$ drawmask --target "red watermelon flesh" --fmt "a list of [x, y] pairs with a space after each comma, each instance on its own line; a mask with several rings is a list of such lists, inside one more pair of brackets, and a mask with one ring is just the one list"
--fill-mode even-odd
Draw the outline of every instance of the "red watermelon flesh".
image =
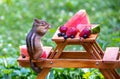
[[83, 29], [88, 28], [90, 29], [91, 25], [89, 24], [81, 24], [77, 25], [76, 29], [77, 28], [80, 33]]
[[69, 21], [65, 23], [64, 26], [69, 27], [75, 27], [79, 24], [90, 24], [89, 18], [85, 10], [81, 10], [79, 11], [73, 16], [72, 16], [70, 20], [67, 20]]
[[[27, 49], [26, 45], [22, 45], [21, 47], [20, 45], [20, 53], [22, 56], [29, 57], [27, 50]], [[47, 55], [46, 51], [44, 51], [41, 56], [41, 58], [47, 58], [48, 54]]]
[[23, 45], [19, 47], [20, 49], [20, 54], [25, 56], [28, 57], [29, 55], [28, 54], [26, 45]]
[[68, 37], [75, 36], [76, 36], [77, 32], [77, 29], [75, 27], [71, 27], [67, 30], [66, 34]]

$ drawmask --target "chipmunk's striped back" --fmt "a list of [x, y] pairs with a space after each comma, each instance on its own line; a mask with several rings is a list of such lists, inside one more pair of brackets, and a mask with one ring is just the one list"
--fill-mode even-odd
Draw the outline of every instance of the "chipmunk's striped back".
[[35, 50], [35, 40], [36, 34], [35, 34], [33, 29], [31, 29], [31, 30], [28, 34], [26, 38], [26, 42], [27, 48], [28, 53], [31, 59], [33, 59], [33, 54]]
[[33, 29], [28, 33], [28, 34], [26, 38], [26, 41], [27, 49], [30, 59], [30, 65], [33, 70], [37, 73], [39, 73], [41, 70], [41, 68], [39, 68], [35, 65], [36, 64], [32, 62], [33, 56], [34, 56], [35, 48], [35, 44], [36, 34]]
[[42, 36], [46, 33], [49, 28], [49, 24], [46, 22], [41, 20], [35, 19], [33, 25], [32, 29], [30, 31], [27, 35], [26, 40], [27, 49], [30, 59], [30, 65], [33, 70], [38, 73], [41, 71], [41, 68], [38, 68], [35, 63], [32, 62], [33, 59], [37, 59], [40, 58], [43, 51], [40, 40], [41, 40]]

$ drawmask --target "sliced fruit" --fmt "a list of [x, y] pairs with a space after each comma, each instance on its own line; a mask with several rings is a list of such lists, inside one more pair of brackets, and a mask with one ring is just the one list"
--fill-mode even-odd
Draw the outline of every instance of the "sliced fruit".
[[76, 37], [72, 35], [71, 37], [72, 39]]
[[76, 28], [78, 29], [79, 33], [80, 32], [84, 29], [86, 28], [90, 28], [92, 26], [89, 24], [79, 24], [79, 26], [78, 24]]
[[41, 56], [41, 58], [47, 58], [47, 55], [45, 51], [44, 51]]
[[91, 26], [91, 33], [93, 34], [101, 32], [100, 31], [100, 25], [98, 24], [95, 25], [95, 24]]
[[79, 11], [67, 21], [64, 25], [64, 26], [69, 27], [75, 27], [79, 24], [90, 24], [89, 18], [86, 12], [87, 11], [83, 9]]
[[82, 36], [84, 37], [82, 38], [86, 38], [90, 37], [86, 34]]
[[80, 10], [73, 16], [63, 25], [65, 26], [61, 26], [59, 29], [60, 33], [58, 33], [58, 36], [63, 36], [64, 38], [65, 39], [70, 38], [74, 38], [76, 35], [77, 33], [80, 37], [87, 38], [88, 38], [92, 32], [94, 34], [95, 33], [99, 33], [100, 31], [100, 26], [99, 25], [91, 24], [90, 23], [89, 18], [86, 12], [87, 11], [83, 9], [81, 10]]
[[57, 34], [59, 38], [60, 37], [62, 36], [62, 33], [59, 33]]
[[64, 39], [67, 39], [69, 37], [66, 35], [65, 34]]
[[61, 33], [62, 36], [65, 36], [65, 33]]
[[91, 32], [92, 31], [88, 28], [84, 28], [80, 33], [79, 36], [84, 38], [88, 38], [90, 36]]
[[18, 48], [20, 48], [20, 54], [24, 57], [22, 58], [27, 57], [29, 56], [29, 55], [27, 51], [27, 49], [26, 45], [22, 45]]
[[68, 28], [68, 29], [66, 33], [67, 37], [75, 36], [77, 33], [78, 32], [76, 28], [75, 27], [72, 27]]
[[61, 26], [59, 29], [60, 33], [66, 33], [66, 32], [68, 28], [64, 26]]

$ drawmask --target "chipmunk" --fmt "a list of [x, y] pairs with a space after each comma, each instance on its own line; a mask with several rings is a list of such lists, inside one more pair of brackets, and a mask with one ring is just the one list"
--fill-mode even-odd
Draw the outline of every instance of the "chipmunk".
[[40, 58], [43, 52], [42, 44], [41, 39], [46, 33], [50, 27], [50, 26], [47, 22], [42, 20], [34, 19], [34, 22], [32, 28], [28, 34], [27, 33], [26, 40], [27, 49], [30, 59], [30, 65], [33, 70], [37, 73], [39, 73], [42, 69], [37, 67], [35, 63], [32, 62], [33, 59], [36, 60]]

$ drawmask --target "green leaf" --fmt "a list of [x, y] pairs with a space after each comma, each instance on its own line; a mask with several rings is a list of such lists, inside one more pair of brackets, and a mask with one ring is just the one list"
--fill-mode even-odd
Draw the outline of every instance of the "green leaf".
[[11, 69], [4, 69], [0, 71], [4, 74], [10, 74], [14, 71]]

